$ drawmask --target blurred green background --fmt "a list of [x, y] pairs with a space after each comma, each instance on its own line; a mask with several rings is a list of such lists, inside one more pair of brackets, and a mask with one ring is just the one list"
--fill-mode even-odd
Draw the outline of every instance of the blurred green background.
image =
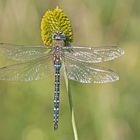
[[[71, 81], [71, 90], [78, 134], [80, 140], [140, 140], [140, 67], [139, 63], [140, 57], [140, 8], [140, 0], [58, 0], [0, 0], [0, 42], [3, 42], [19, 44], [40, 44], [42, 43], [40, 35], [40, 22], [43, 15], [46, 10], [55, 8], [57, 5], [62, 8], [71, 20], [74, 34], [74, 40], [73, 44], [80, 45], [91, 46], [103, 44], [119, 44], [119, 46], [125, 50], [125, 55], [111, 62], [103, 63], [108, 67], [113, 69], [119, 73], [120, 77], [120, 81], [109, 84], [94, 84], [86, 85]], [[61, 92], [61, 100], [59, 126], [58, 131], [54, 132], [53, 129], [53, 103], [54, 81], [53, 77], [45, 80], [23, 83], [25, 82], [14, 82], [0, 81], [0, 140], [70, 140], [74, 140], [71, 122], [71, 115], [64, 80], [62, 77]], [[5, 61], [1, 57], [0, 62], [0, 66], [3, 66]]]

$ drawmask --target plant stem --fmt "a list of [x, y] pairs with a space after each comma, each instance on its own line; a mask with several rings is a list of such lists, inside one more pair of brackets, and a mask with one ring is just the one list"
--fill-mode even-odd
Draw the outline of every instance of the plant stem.
[[75, 120], [74, 111], [72, 100], [72, 97], [70, 89], [71, 89], [70, 86], [70, 82], [69, 82], [66, 74], [66, 70], [64, 68], [64, 75], [66, 86], [66, 90], [67, 90], [69, 102], [71, 114], [72, 123], [72, 127], [74, 135], [74, 140], [78, 140], [78, 136], [76, 124]]

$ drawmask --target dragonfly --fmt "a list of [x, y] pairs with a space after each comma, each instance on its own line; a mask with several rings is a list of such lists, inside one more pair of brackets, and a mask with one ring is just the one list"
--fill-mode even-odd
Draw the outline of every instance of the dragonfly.
[[[8, 65], [0, 68], [0, 80], [21, 81], [30, 81], [34, 80], [47, 79], [50, 74], [54, 73], [54, 127], [55, 131], [58, 127], [59, 109], [60, 82], [60, 75], [64, 73], [63, 71], [64, 69], [68, 79], [82, 83], [104, 83], [113, 82], [119, 80], [119, 77], [117, 73], [109, 69], [103, 68], [96, 65], [98, 63], [112, 60], [119, 57], [124, 54], [124, 50], [115, 46], [103, 47], [95, 47], [73, 46], [65, 46], [66, 36], [62, 33], [58, 31], [52, 35], [52, 46], [35, 45], [29, 46], [20, 45], [16, 45], [4, 43], [0, 43], [0, 54], [4, 55], [6, 58], [17, 61], [17, 63]], [[54, 72], [51, 71], [51, 66], [54, 70]]]

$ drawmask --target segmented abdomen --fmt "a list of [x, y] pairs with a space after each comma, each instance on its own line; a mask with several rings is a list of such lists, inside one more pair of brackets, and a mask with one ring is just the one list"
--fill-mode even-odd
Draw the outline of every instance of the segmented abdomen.
[[54, 100], [54, 129], [57, 129], [58, 128], [58, 124], [59, 112], [59, 95], [60, 91], [59, 93], [60, 89], [59, 91], [60, 87], [59, 89], [60, 85], [60, 68], [59, 67], [55, 67], [55, 85]]

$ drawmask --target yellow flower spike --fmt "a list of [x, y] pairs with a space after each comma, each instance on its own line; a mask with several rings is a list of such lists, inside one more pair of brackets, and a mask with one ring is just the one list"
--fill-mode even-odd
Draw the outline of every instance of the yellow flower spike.
[[50, 10], [46, 11], [46, 12], [42, 18], [41, 25], [41, 34], [42, 40], [44, 44], [44, 45], [51, 46], [52, 44], [52, 35], [58, 31], [63, 32], [61, 33], [65, 34], [66, 38], [65, 45], [69, 45], [72, 42], [73, 38], [73, 34], [72, 29], [69, 18], [66, 16], [62, 9], [61, 9], [57, 7], [53, 10]]

